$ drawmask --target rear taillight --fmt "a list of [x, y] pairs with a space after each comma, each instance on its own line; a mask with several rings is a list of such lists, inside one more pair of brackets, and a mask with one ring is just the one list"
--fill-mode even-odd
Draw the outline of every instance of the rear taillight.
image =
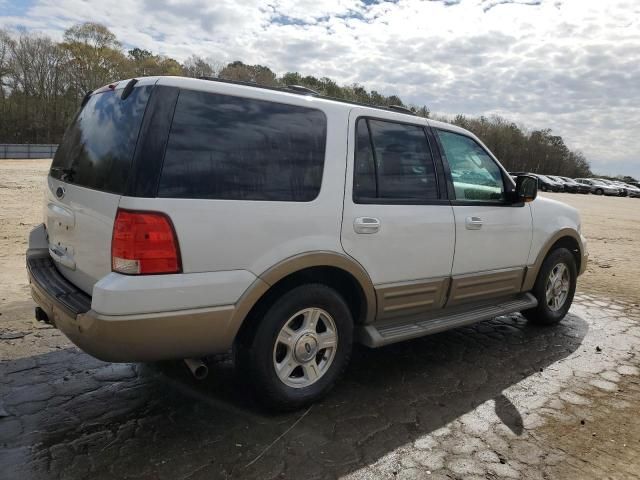
[[181, 266], [178, 243], [174, 228], [169, 217], [162, 213], [156, 212], [141, 212], [118, 209], [114, 224], [111, 249], [112, 257], [112, 271], [127, 274], [164, 274], [181, 272]]

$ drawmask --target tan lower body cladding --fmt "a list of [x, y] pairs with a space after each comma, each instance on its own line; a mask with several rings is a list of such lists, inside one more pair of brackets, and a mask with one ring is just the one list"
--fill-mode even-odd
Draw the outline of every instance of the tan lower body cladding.
[[524, 273], [524, 268], [511, 269], [453, 277], [449, 297], [447, 302], [447, 306], [452, 306], [491, 298], [504, 297], [517, 294], [521, 291]]
[[518, 294], [521, 290], [524, 272], [524, 268], [504, 270], [466, 275], [450, 278], [431, 279], [381, 285], [376, 287], [376, 294], [378, 302], [376, 320], [383, 320], [414, 315], [446, 307], [469, 303], [492, 298], [506, 297]]

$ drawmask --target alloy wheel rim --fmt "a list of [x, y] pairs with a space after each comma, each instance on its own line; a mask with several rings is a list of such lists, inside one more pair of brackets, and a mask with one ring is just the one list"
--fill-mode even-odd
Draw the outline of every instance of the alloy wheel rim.
[[273, 351], [273, 365], [277, 376], [285, 385], [295, 388], [303, 388], [313, 385], [328, 371], [334, 361], [338, 343], [338, 334], [335, 322], [329, 313], [320, 308], [313, 307], [300, 310], [289, 318], [282, 327], [276, 339]]
[[570, 285], [570, 279], [569, 270], [565, 263], [558, 263], [552, 268], [547, 280], [545, 287], [545, 294], [547, 306], [553, 311], [559, 311], [564, 305], [568, 296]]

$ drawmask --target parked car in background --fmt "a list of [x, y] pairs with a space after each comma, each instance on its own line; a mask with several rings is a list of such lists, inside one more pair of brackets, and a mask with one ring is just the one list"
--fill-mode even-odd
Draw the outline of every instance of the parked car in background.
[[561, 179], [565, 181], [565, 190], [567, 189], [567, 185], [577, 193], [585, 194], [589, 194], [591, 190], [589, 186], [582, 184], [571, 178], [562, 176], [558, 176], [560, 177], [555, 177]]
[[544, 175], [527, 172], [511, 172], [510, 175], [515, 176], [528, 175], [537, 178], [538, 182], [538, 186], [539, 190], [544, 191], [551, 191], [558, 192], [563, 191], [564, 187], [560, 183], [553, 180]]
[[538, 178], [542, 178], [548, 185], [550, 185], [549, 189], [553, 192], [564, 192], [564, 185], [563, 183], [553, 179], [553, 178], [548, 175], [543, 175], [539, 173], [535, 174]]
[[586, 271], [587, 253], [577, 209], [537, 195], [536, 180], [522, 175], [514, 182], [486, 146], [470, 131], [392, 108], [365, 106], [323, 97], [308, 89], [263, 87], [235, 82], [174, 77], [145, 77], [111, 84], [88, 95], [68, 129], [52, 163], [45, 188], [44, 221], [29, 234], [27, 268], [38, 319], [53, 324], [85, 351], [106, 361], [122, 362], [184, 359], [196, 377], [207, 375], [203, 357], [232, 352], [239, 377], [255, 390], [255, 397], [276, 408], [297, 408], [323, 397], [346, 369], [354, 342], [379, 347], [519, 311], [531, 322], [551, 326], [563, 320], [571, 305], [578, 275]]
[[544, 175], [554, 181], [562, 185], [564, 192], [573, 193], [578, 193], [578, 184], [573, 182], [569, 182], [562, 177], [554, 175]]
[[591, 193], [596, 195], [619, 196], [620, 192], [618, 188], [608, 185], [596, 179], [577, 178], [576, 181], [581, 184], [588, 185], [591, 189]]
[[565, 192], [572, 193], [576, 193], [576, 188], [573, 187], [564, 180], [557, 176], [549, 175], [544, 175], [548, 178], [553, 181], [562, 185], [564, 193]]
[[621, 186], [615, 182], [605, 179], [604, 179], [597, 178], [592, 180], [596, 180], [617, 190], [618, 197], [619, 196], [625, 196], [627, 195], [627, 191]]
[[634, 185], [622, 182], [619, 182], [619, 185], [627, 191], [627, 196], [636, 198], [640, 197], [640, 188]]
[[623, 190], [622, 196], [636, 197], [640, 196], [640, 188], [630, 184], [621, 181], [615, 180], [609, 180], [608, 183], [618, 187]]

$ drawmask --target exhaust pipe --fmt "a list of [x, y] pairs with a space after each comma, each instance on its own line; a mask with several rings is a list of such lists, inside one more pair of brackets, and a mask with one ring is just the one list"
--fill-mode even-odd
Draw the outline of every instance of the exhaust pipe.
[[40, 307], [36, 307], [35, 310], [35, 316], [36, 320], [44, 323], [51, 324], [50, 320], [48, 317], [47, 313]]
[[197, 380], [201, 380], [205, 379], [208, 375], [208, 368], [206, 364], [202, 360], [190, 358], [187, 358], [183, 360], [186, 365]]

